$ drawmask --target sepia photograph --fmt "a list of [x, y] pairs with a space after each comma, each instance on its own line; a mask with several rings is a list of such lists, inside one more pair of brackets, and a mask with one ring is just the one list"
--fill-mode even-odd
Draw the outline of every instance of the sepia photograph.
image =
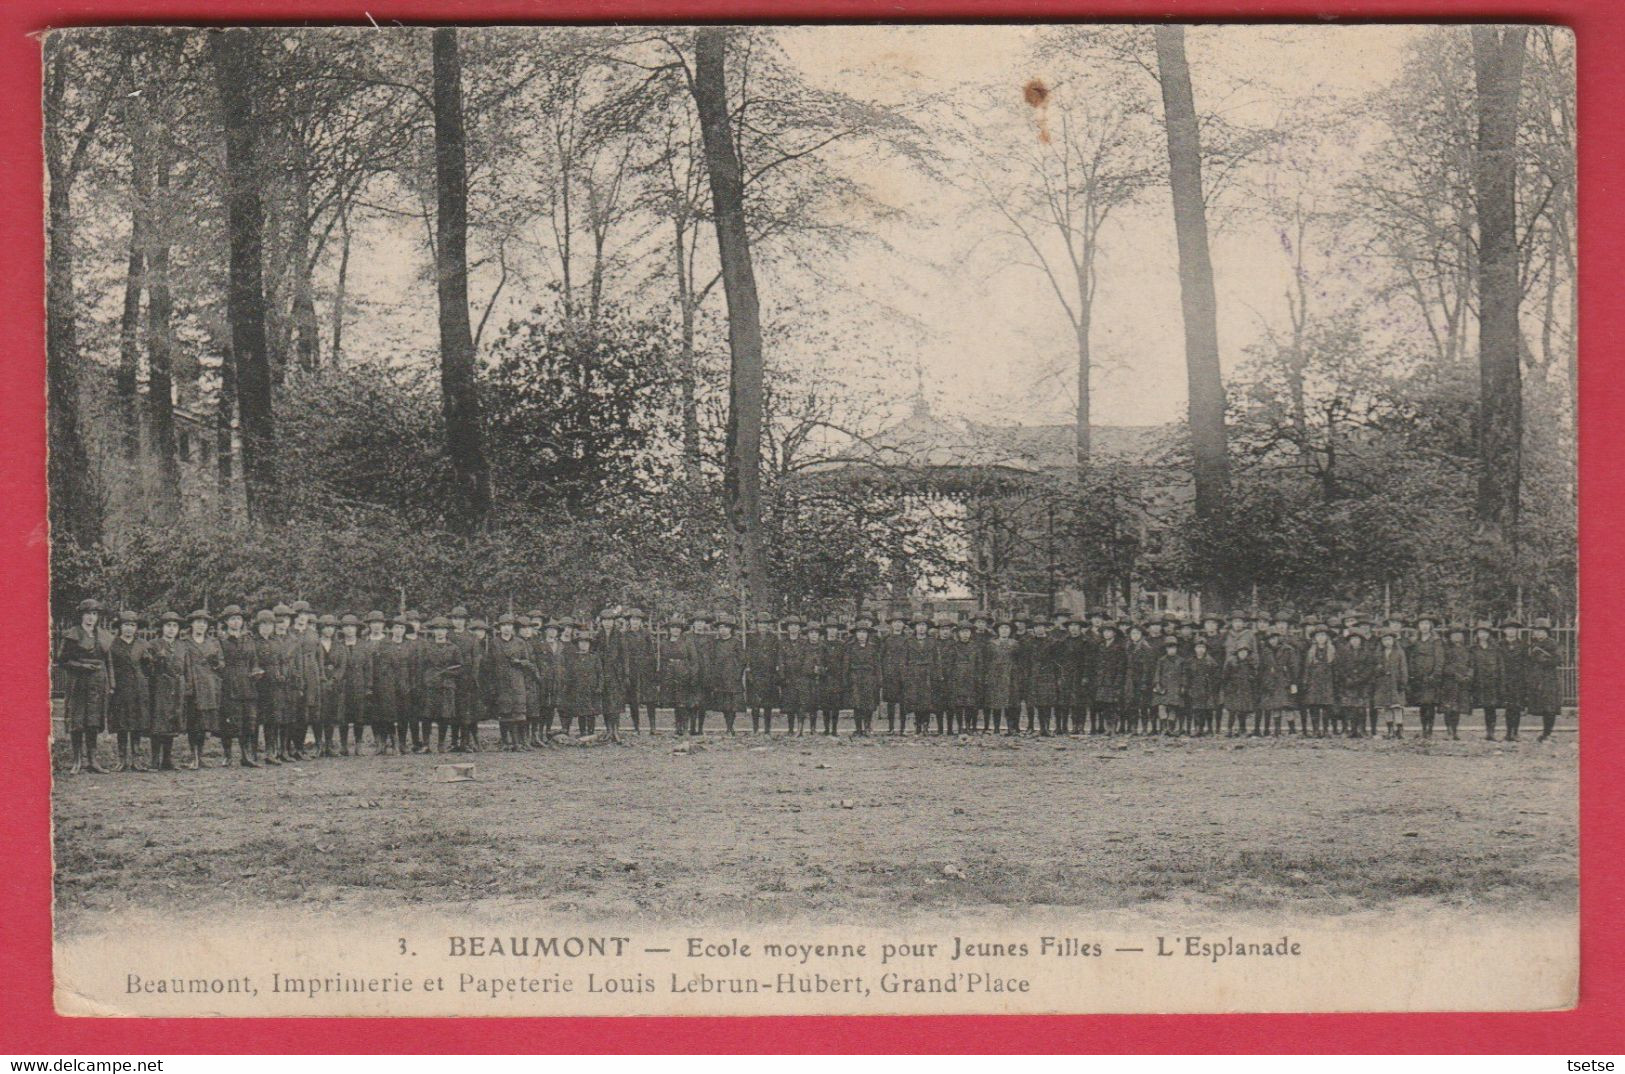
[[1579, 989], [1576, 72], [1573, 33], [1555, 25], [1059, 24], [79, 27], [42, 35], [51, 650], [50, 755], [56, 1010], [78, 1016], [862, 1014], [1516, 1010], [1571, 1009]]

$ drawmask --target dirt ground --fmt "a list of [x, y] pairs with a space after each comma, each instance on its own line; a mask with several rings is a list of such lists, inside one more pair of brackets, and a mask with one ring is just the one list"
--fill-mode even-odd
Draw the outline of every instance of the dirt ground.
[[645, 921], [767, 921], [789, 912], [832, 923], [972, 911], [1153, 909], [1162, 899], [1223, 912], [1355, 913], [1398, 898], [1446, 908], [1574, 910], [1577, 890], [1577, 739], [1571, 725], [1545, 744], [1432, 741], [1051, 739], [730, 738], [714, 733], [695, 745], [666, 733], [622, 746], [560, 747], [528, 754], [480, 753], [474, 782], [436, 783], [433, 756], [339, 758], [253, 771], [212, 767], [192, 772], [57, 776], [53, 805], [58, 928], [65, 936], [108, 915], [154, 910], [166, 915], [254, 909], [476, 911], [521, 903], [560, 915]]

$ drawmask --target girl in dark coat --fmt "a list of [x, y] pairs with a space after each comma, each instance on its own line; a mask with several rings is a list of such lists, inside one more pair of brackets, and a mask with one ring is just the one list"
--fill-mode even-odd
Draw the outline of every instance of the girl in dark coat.
[[967, 733], [974, 728], [979, 692], [981, 650], [973, 636], [973, 630], [969, 623], [959, 623], [955, 630], [955, 640], [947, 646], [950, 657], [946, 662], [947, 690], [949, 706], [946, 718], [948, 733]]
[[[781, 623], [784, 633], [780, 640], [777, 674], [781, 704], [787, 719], [789, 734], [800, 734], [803, 725], [816, 707], [816, 695], [821, 652], [819, 644], [810, 640], [803, 632], [803, 622], [799, 616], [790, 615]], [[770, 733], [771, 718], [766, 726]]]
[[118, 632], [112, 641], [109, 653], [112, 689], [109, 704], [109, 726], [117, 736], [120, 769], [143, 771], [148, 768], [140, 757], [140, 738], [150, 729], [150, 686], [147, 670], [147, 644], [138, 638], [139, 618], [132, 612], [122, 612], [119, 617]]
[[1267, 719], [1273, 736], [1281, 733], [1282, 712], [1295, 708], [1299, 659], [1297, 650], [1286, 643], [1280, 631], [1272, 628], [1265, 636], [1264, 648], [1259, 655], [1259, 708], [1261, 717]]
[[909, 624], [906, 616], [897, 611], [889, 616], [886, 631], [877, 640], [879, 645], [882, 669], [882, 698], [886, 709], [888, 732], [894, 734], [902, 733], [906, 728], [902, 704], [903, 692], [903, 649], [907, 642]]
[[425, 719], [436, 726], [436, 752], [444, 753], [448, 749], [447, 736], [458, 720], [458, 693], [461, 670], [462, 649], [449, 638], [449, 620], [441, 616], [434, 616], [427, 622], [429, 638], [421, 650], [419, 664]]
[[1188, 663], [1186, 683], [1187, 730], [1195, 734], [1218, 734], [1217, 716], [1221, 705], [1222, 668], [1203, 636], [1194, 643], [1193, 654]]
[[1545, 741], [1550, 737], [1562, 704], [1562, 692], [1559, 648], [1550, 636], [1550, 620], [1538, 617], [1534, 622], [1525, 655], [1525, 704], [1530, 714], [1539, 717], [1543, 723], [1539, 741]]
[[1187, 659], [1180, 652], [1180, 644], [1177, 638], [1164, 638], [1163, 652], [1156, 664], [1153, 686], [1153, 698], [1158, 709], [1160, 728], [1163, 734], [1170, 735], [1177, 733], [1184, 726], [1187, 670]]
[[[286, 605], [278, 604], [272, 608], [274, 668], [277, 696], [275, 707], [276, 718], [274, 756], [279, 762], [292, 760], [294, 752], [293, 731], [295, 720], [295, 700], [298, 690], [295, 680], [295, 664], [296, 640], [291, 630], [292, 615]], [[273, 747], [268, 740], [267, 746], [268, 756]]]
[[521, 732], [522, 748], [527, 750], [544, 745], [541, 735], [541, 712], [543, 691], [540, 654], [542, 643], [539, 635], [543, 622], [541, 614], [534, 611], [518, 617], [518, 635], [525, 645], [527, 651], [526, 656], [530, 666], [525, 676], [525, 717]]
[[256, 718], [263, 730], [265, 746], [263, 751], [256, 750], [258, 760], [265, 765], [279, 765], [279, 712], [281, 683], [279, 677], [280, 647], [274, 636], [275, 622], [271, 611], [263, 609], [256, 613], [250, 643], [253, 647], [255, 672], [252, 676], [255, 693]]
[[690, 628], [682, 643], [686, 661], [692, 669], [685, 695], [690, 714], [688, 729], [690, 735], [703, 734], [708, 707], [712, 700], [710, 696], [713, 672], [714, 648], [714, 637], [711, 632], [711, 618], [707, 615], [695, 614], [690, 616]]
[[1340, 671], [1338, 649], [1330, 643], [1330, 631], [1324, 625], [1316, 624], [1311, 631], [1312, 641], [1302, 658], [1300, 695], [1304, 712], [1303, 734], [1324, 737], [1330, 729], [1331, 710], [1337, 703], [1337, 678]]
[[1409, 644], [1407, 654], [1409, 700], [1418, 706], [1423, 738], [1431, 738], [1440, 696], [1445, 657], [1446, 642], [1437, 632], [1437, 618], [1430, 614], [1423, 614], [1417, 618], [1417, 635]]
[[373, 652], [373, 710], [375, 718], [375, 734], [381, 729], [391, 750], [399, 754], [407, 753], [412, 734], [416, 729], [413, 706], [414, 683], [416, 676], [417, 647], [406, 638], [407, 620], [397, 615], [390, 623], [390, 633]]
[[1221, 701], [1226, 713], [1226, 737], [1234, 737], [1239, 733], [1246, 734], [1250, 717], [1253, 723], [1251, 734], [1255, 738], [1262, 733], [1259, 712], [1257, 681], [1257, 669], [1253, 659], [1250, 642], [1242, 638], [1229, 649], [1222, 674]]
[[323, 700], [328, 691], [330, 682], [324, 662], [318, 633], [312, 626], [314, 616], [307, 609], [296, 612], [289, 634], [289, 673], [286, 681], [290, 723], [289, 730], [290, 756], [303, 760], [308, 728], [321, 721], [323, 710]]
[[780, 644], [775, 621], [769, 613], [758, 613], [745, 648], [745, 657], [747, 678], [746, 699], [750, 711], [753, 733], [769, 733], [773, 710], [779, 705], [778, 671]]
[[160, 636], [148, 645], [149, 665], [152, 689], [151, 716], [151, 744], [152, 764], [155, 769], [171, 770], [175, 768], [172, 753], [173, 737], [184, 729], [186, 698], [186, 653], [180, 638], [180, 617], [174, 612], [165, 611], [160, 616]]
[[1445, 649], [1439, 684], [1438, 707], [1443, 713], [1448, 734], [1452, 740], [1459, 739], [1459, 721], [1461, 713], [1472, 708], [1473, 661], [1465, 627], [1453, 624], [1447, 632], [1448, 639]]
[[1502, 684], [1501, 699], [1506, 715], [1506, 741], [1518, 740], [1522, 714], [1526, 707], [1527, 677], [1527, 649], [1520, 637], [1521, 625], [1518, 621], [1510, 619], [1502, 623], [1502, 637], [1500, 644], [1502, 655]]
[[1014, 735], [1018, 732], [1020, 694], [1017, 683], [1018, 655], [1011, 622], [999, 621], [995, 628], [995, 636], [987, 642], [983, 675], [983, 698], [989, 712], [990, 727], [996, 732], [1002, 725], [1008, 735]]
[[489, 642], [486, 670], [500, 729], [499, 749], [510, 752], [528, 749], [523, 730], [527, 712], [528, 681], [534, 667], [530, 657], [530, 646], [517, 634], [515, 619], [511, 613], [505, 613], [498, 619], [496, 633]]
[[1400, 643], [1397, 632], [1387, 628], [1381, 636], [1378, 649], [1374, 655], [1374, 677], [1371, 704], [1383, 713], [1386, 726], [1386, 738], [1402, 738], [1404, 709], [1407, 696], [1409, 675], [1407, 655]]
[[[205, 610], [193, 611], [189, 619], [191, 630], [180, 642], [185, 669], [186, 711], [186, 729], [192, 756], [187, 768], [199, 770], [206, 736], [220, 733], [219, 717], [223, 663], [223, 653], [218, 640], [208, 634], [211, 617]], [[229, 751], [222, 764], [230, 765]]]
[[[683, 619], [674, 617], [667, 623], [666, 632], [657, 649], [657, 673], [658, 691], [663, 703], [673, 709], [675, 734], [682, 735], [689, 733], [694, 718], [692, 702], [694, 677], [697, 673], [696, 656], [684, 631]], [[561, 686], [560, 701], [563, 724], [568, 729], [570, 715], [565, 703], [564, 691]], [[565, 651], [563, 667], [568, 668], [569, 652]]]
[[1041, 618], [1034, 618], [1028, 644], [1028, 660], [1027, 699], [1030, 705], [1028, 731], [1037, 730], [1041, 736], [1049, 737], [1060, 694], [1059, 683], [1063, 653], [1049, 633], [1049, 624]]
[[596, 719], [603, 704], [605, 684], [601, 654], [594, 649], [589, 623], [577, 623], [574, 633], [574, 648], [567, 658], [565, 692], [567, 712], [575, 714], [578, 729], [584, 734], [592, 734], [596, 728]]
[[1161, 655], [1157, 647], [1139, 626], [1130, 628], [1128, 647], [1128, 695], [1126, 699], [1128, 721], [1133, 735], [1155, 731], [1155, 702], [1154, 690], [1157, 663]]
[[244, 629], [244, 617], [239, 606], [231, 605], [221, 612], [225, 630], [219, 639], [223, 657], [222, 684], [219, 732], [226, 761], [230, 763], [233, 739], [237, 742], [241, 764], [245, 767], [259, 767], [254, 755], [257, 738], [256, 648]]
[[1101, 629], [1101, 639], [1089, 658], [1090, 686], [1090, 728], [1092, 733], [1116, 732], [1121, 729], [1123, 708], [1129, 688], [1129, 649], [1113, 624], [1104, 624]]
[[1371, 706], [1372, 688], [1376, 675], [1375, 653], [1365, 646], [1365, 637], [1358, 632], [1349, 634], [1340, 653], [1336, 688], [1337, 702], [1332, 731], [1339, 734], [1347, 732], [1351, 737], [1361, 737], [1366, 723], [1366, 711]]
[[739, 637], [735, 635], [735, 624], [730, 616], [720, 615], [716, 624], [717, 636], [713, 643], [708, 688], [708, 706], [723, 714], [726, 734], [734, 735], [737, 716], [748, 708], [746, 689], [746, 652]]
[[[324, 615], [332, 623], [317, 621], [317, 651], [320, 655], [323, 686], [320, 692], [315, 730], [317, 755], [321, 757], [349, 756], [350, 719], [347, 709], [350, 691], [346, 686], [352, 663], [358, 662], [360, 620], [352, 614], [346, 614], [340, 619]], [[361, 726], [358, 721], [356, 728], [356, 750], [359, 755], [362, 739]], [[339, 748], [334, 747], [334, 729], [338, 732]]]
[[112, 637], [100, 628], [101, 603], [92, 599], [79, 602], [80, 624], [64, 635], [57, 649], [55, 665], [66, 680], [64, 688], [64, 718], [71, 740], [73, 755], [70, 773], [76, 774], [84, 770], [100, 773], [105, 771], [96, 760], [97, 737], [104, 728], [108, 700], [112, 685], [112, 670], [110, 660]]
[[1503, 704], [1502, 696], [1504, 664], [1502, 650], [1493, 637], [1493, 630], [1487, 622], [1481, 622], [1475, 628], [1475, 637], [1470, 652], [1472, 671], [1471, 706], [1483, 711], [1486, 740], [1494, 740], [1497, 711]]
[[929, 635], [930, 624], [925, 619], [917, 619], [913, 625], [914, 633], [901, 645], [901, 666], [903, 682], [902, 705], [905, 727], [908, 716], [912, 714], [916, 733], [921, 734], [926, 731], [933, 702], [933, 685], [932, 680], [936, 655], [934, 641]]
[[394, 752], [394, 728], [392, 715], [386, 716], [377, 704], [378, 655], [388, 640], [385, 627], [386, 619], [381, 611], [375, 610], [367, 614], [367, 632], [361, 640], [356, 653], [361, 659], [360, 677], [361, 689], [357, 699], [352, 686], [357, 672], [352, 668], [346, 682], [346, 710], [354, 727], [357, 749], [359, 753], [363, 728], [371, 728], [375, 755], [388, 755]]
[[872, 637], [873, 623], [865, 618], [859, 618], [854, 625], [854, 636], [847, 650], [845, 663], [846, 681], [846, 693], [853, 710], [856, 736], [867, 736], [872, 733], [874, 713], [881, 702], [881, 668], [880, 647]]

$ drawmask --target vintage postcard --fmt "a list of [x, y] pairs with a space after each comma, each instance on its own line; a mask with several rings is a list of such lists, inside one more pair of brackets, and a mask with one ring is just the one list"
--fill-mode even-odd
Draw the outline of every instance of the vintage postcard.
[[1063, 25], [75, 28], [42, 37], [46, 179], [55, 983], [57, 1011], [76, 1016], [456, 1016], [1552, 1010], [1575, 1005], [1579, 978], [1575, 59], [1573, 35], [1550, 25]]

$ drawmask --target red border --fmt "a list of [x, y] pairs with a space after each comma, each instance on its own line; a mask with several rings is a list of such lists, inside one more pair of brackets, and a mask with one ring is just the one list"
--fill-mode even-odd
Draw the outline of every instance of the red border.
[[[4, 0], [0, 14], [0, 171], [8, 196], [0, 212], [0, 319], [8, 348], [0, 372], [0, 428], [8, 432], [0, 463], [0, 617], [11, 637], [0, 649], [0, 693], [26, 747], [0, 781], [0, 919], [6, 923], [0, 967], [0, 1052], [50, 1054], [290, 1051], [308, 1052], [757, 1051], [1459, 1052], [1616, 1053], [1625, 1045], [1625, 869], [1625, 800], [1617, 770], [1625, 751], [1620, 724], [1607, 708], [1625, 685], [1625, 667], [1600, 658], [1625, 641], [1625, 617], [1610, 597], [1625, 579], [1619, 534], [1625, 527], [1625, 376], [1610, 369], [1625, 313], [1614, 286], [1625, 268], [1625, 212], [1614, 203], [1624, 186], [1625, 4], [1607, 0], [1098, 0], [751, 0], [84, 0]], [[1214, 20], [1434, 20], [1473, 17], [1555, 22], [1571, 26], [1579, 37], [1582, 231], [1582, 428], [1586, 747], [1582, 755], [1582, 990], [1575, 1011], [1532, 1014], [663, 1019], [525, 1019], [299, 1020], [296, 1032], [273, 1020], [109, 1020], [60, 1018], [51, 1007], [49, 768], [34, 715], [45, 710], [47, 653], [44, 469], [43, 248], [38, 49], [28, 34], [53, 26], [109, 22], [364, 21], [492, 22], [620, 20], [849, 20], [1182, 18]]]

